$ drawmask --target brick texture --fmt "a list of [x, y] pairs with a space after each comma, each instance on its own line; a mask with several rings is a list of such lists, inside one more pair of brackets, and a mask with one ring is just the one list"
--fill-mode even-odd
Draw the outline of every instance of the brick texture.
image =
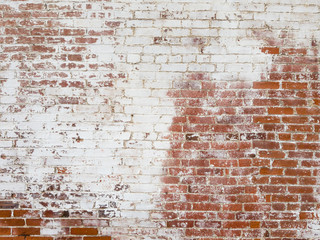
[[320, 240], [319, 210], [320, 140], [320, 80], [319, 76], [320, 6], [317, 0], [296, 1], [286, 0], [152, 0], [1, 0], [0, 6], [0, 240], [131, 240], [146, 239], [187, 240]]

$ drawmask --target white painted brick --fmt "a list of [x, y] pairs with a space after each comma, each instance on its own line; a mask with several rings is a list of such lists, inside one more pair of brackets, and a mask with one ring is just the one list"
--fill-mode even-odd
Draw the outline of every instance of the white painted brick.
[[206, 29], [210, 27], [209, 26], [210, 22], [208, 21], [192, 20], [185, 20], [183, 21], [182, 22], [182, 27], [187, 28], [202, 28]]
[[157, 10], [162, 11], [170, 10], [171, 11], [182, 11], [183, 9], [183, 4], [173, 3], [167, 2], [163, 2], [165, 3], [158, 2], [156, 8], [157, 6]]
[[154, 143], [153, 141], [154, 148], [157, 149], [165, 149], [169, 150], [171, 146], [171, 144], [169, 142], [165, 141], [155, 141]]
[[249, 4], [240, 4], [238, 8], [241, 11], [248, 11], [257, 12], [261, 12], [265, 10], [265, 4], [263, 3], [257, 4], [251, 3]]
[[152, 146], [152, 142], [148, 141], [144, 141], [138, 140], [140, 141], [132, 140], [131, 141], [127, 141], [125, 145], [125, 147], [129, 148], [138, 149], [150, 149]]
[[147, 10], [149, 11], [135, 11], [135, 18], [138, 19], [153, 19], [160, 18], [160, 12], [158, 11], [153, 11]]
[[187, 64], [161, 64], [161, 69], [162, 71], [175, 72], [175, 71], [180, 72], [185, 72], [187, 69]]
[[198, 47], [186, 46], [176, 46], [172, 48], [172, 53], [175, 54], [182, 54], [195, 53], [199, 53], [199, 49]]
[[190, 29], [186, 29], [174, 28], [167, 28], [163, 30], [165, 31], [164, 32], [165, 36], [172, 37], [182, 37], [189, 36], [190, 34]]
[[0, 188], [1, 191], [7, 191], [24, 192], [26, 188], [26, 187], [24, 183], [7, 182], [3, 182], [5, 183], [1, 183]]
[[160, 118], [160, 116], [153, 115], [149, 115], [143, 114], [145, 115], [135, 115], [133, 116], [133, 120], [134, 122], [145, 123], [143, 122], [148, 123], [148, 122], [151, 123], [158, 122]]
[[241, 21], [239, 25], [240, 28], [264, 28], [266, 26], [264, 21]]
[[208, 54], [212, 54], [216, 55], [216, 54], [220, 55], [222, 54], [226, 54], [226, 49], [224, 47], [212, 46], [207, 46], [209, 47], [204, 47], [203, 52], [203, 53]]
[[158, 21], [154, 21], [154, 26], [159, 28], [164, 27], [165, 27], [172, 28], [170, 27], [177, 28], [181, 28], [184, 21], [182, 23], [181, 20], [156, 20]]
[[[238, 28], [239, 26], [239, 21], [232, 21], [228, 20], [230, 21], [213, 21], [211, 24], [212, 27], [217, 28]], [[241, 25], [242, 20], [240, 23]]]
[[188, 70], [191, 71], [208, 72], [214, 72], [215, 70], [215, 65], [211, 64], [190, 64]]
[[141, 58], [140, 59], [140, 55], [136, 54], [129, 54], [127, 57], [127, 62], [130, 63], [136, 63], [140, 62]]
[[73, 21], [73, 26], [77, 28], [99, 28], [103, 27], [103, 22], [101, 20], [97, 19], [76, 19], [74, 20]]
[[[145, 123], [143, 124], [138, 123], [134, 125], [128, 125], [126, 129], [129, 131], [136, 132], [152, 132], [154, 128], [153, 125], [154, 124], [147, 124]], [[141, 114], [145, 111], [140, 111], [140, 115]]]
[[149, 212], [145, 211], [122, 211], [121, 214], [121, 216], [125, 218], [130, 218], [128, 219], [132, 218], [145, 219], [149, 218]]
[[6, 141], [0, 140], [0, 147], [3, 148], [8, 148], [13, 147], [13, 142], [11, 141]]
[[175, 62], [181, 63], [182, 61], [182, 56], [180, 55], [176, 55], [174, 56], [170, 56], [168, 61], [171, 63], [177, 63]]
[[226, 66], [226, 70], [229, 72], [251, 72], [252, 70], [252, 64], [227, 64]]
[[161, 30], [157, 28], [137, 28], [135, 31], [135, 35], [140, 36], [157, 36], [161, 35]]
[[291, 12], [292, 8], [292, 6], [288, 5], [267, 5], [266, 10], [269, 12]]
[[168, 56], [164, 55], [160, 55], [162, 56], [156, 56], [155, 61], [155, 63], [166, 63], [168, 60]]
[[131, 183], [130, 188], [133, 193], [135, 192], [140, 193], [152, 193], [157, 192], [158, 188], [159, 190], [158, 186], [157, 186], [153, 184], [132, 184]]
[[151, 45], [153, 46], [148, 46], [144, 47], [144, 53], [161, 54], [169, 54], [171, 51], [171, 47], [169, 46], [161, 46]]
[[143, 193], [126, 193], [123, 195], [123, 199], [125, 200], [137, 202], [146, 201], [150, 200], [151, 196], [149, 194]]
[[[217, 29], [192, 29], [191, 32], [192, 35], [199, 36], [211, 36], [213, 37], [218, 36], [220, 35]], [[229, 29], [228, 31], [230, 31]]]
[[236, 62], [237, 60], [237, 56], [235, 55], [211, 55], [211, 61], [214, 62], [220, 62], [218, 63], [224, 62], [222, 63]]
[[[147, 63], [149, 64], [139, 64], [139, 66], [137, 68], [142, 71], [146, 71], [155, 72], [160, 70], [160, 66], [159, 65], [151, 64]], [[147, 62], [149, 62], [148, 60]]]
[[146, 97], [150, 96], [151, 92], [151, 90], [149, 89], [126, 89], [125, 91], [125, 95], [128, 97]]
[[120, 36], [132, 36], [133, 34], [133, 30], [130, 28], [119, 28], [121, 29], [116, 29], [116, 34]]
[[147, 3], [141, 4], [141, 1], [139, 4], [139, 0], [138, 2], [137, 0], [135, 4], [133, 1], [127, 1], [131, 3], [130, 4], [129, 9], [132, 10], [149, 11], [157, 10], [156, 9], [157, 5], [152, 3]]
[[184, 10], [187, 11], [197, 11], [206, 10], [210, 10], [212, 6], [211, 4], [197, 3], [199, 4], [187, 4], [184, 6]]
[[[272, 13], [268, 12], [269, 13], [262, 12], [264, 13], [254, 13], [254, 19], [257, 20], [274, 21], [275, 21], [279, 20], [281, 15], [282, 15], [281, 13], [277, 13], [273, 12]], [[269, 22], [268, 23], [269, 25]]]

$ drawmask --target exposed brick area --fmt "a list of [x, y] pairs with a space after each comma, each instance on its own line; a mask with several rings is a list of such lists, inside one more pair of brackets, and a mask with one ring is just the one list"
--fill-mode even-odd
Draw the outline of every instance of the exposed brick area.
[[319, 208], [320, 142], [320, 80], [319, 76], [320, 18], [320, 6], [317, 0], [296, 1], [286, 0], [87, 0], [1, 0], [0, 6], [0, 240], [134, 240], [138, 239], [189, 240], [320, 240]]
[[[266, 51], [275, 47], [264, 47], [261, 51], [267, 54], [277, 54], [269, 72], [258, 81], [213, 82], [205, 73], [187, 75], [185, 87], [169, 91], [170, 97], [174, 95], [178, 116], [173, 118], [170, 155], [172, 159], [167, 164], [167, 177], [163, 180], [167, 185], [163, 193], [165, 216], [172, 212], [166, 226], [185, 229], [184, 236], [192, 238], [201, 237], [208, 239], [226, 238], [231, 239], [301, 239], [303, 230], [313, 228], [307, 225], [314, 224], [307, 220], [318, 218], [314, 213], [319, 207], [318, 197], [319, 139], [319, 90], [313, 86], [319, 81], [318, 72], [318, 49], [310, 44], [310, 48], [302, 49], [288, 48]], [[286, 76], [290, 71], [290, 79]]]

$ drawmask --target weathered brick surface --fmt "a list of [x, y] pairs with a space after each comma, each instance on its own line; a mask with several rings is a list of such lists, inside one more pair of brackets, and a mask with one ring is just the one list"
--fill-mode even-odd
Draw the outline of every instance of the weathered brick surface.
[[1, 0], [0, 6], [0, 239], [13, 240], [75, 240], [182, 239], [231, 240], [240, 239], [293, 240], [320, 239], [319, 225], [320, 123], [319, 34], [320, 6], [318, 0], [295, 1], [287, 0], [213, 0]]

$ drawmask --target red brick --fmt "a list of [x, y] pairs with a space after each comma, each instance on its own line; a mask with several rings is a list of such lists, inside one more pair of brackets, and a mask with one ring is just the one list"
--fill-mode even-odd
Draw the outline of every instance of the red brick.
[[205, 212], [186, 212], [185, 215], [182, 215], [186, 217], [185, 218], [190, 220], [193, 219], [198, 220], [202, 219], [206, 219], [207, 215], [207, 213]]
[[311, 176], [311, 170], [297, 169], [286, 169], [285, 171], [285, 175], [292, 176]]
[[281, 54], [288, 55], [306, 55], [307, 53], [307, 49], [303, 48], [282, 48], [281, 50]]
[[299, 178], [299, 183], [302, 185], [317, 185], [317, 181], [316, 178], [312, 177], [301, 177], [303, 178]]
[[214, 124], [215, 122], [214, 118], [212, 117], [202, 117], [190, 116], [186, 119], [188, 119], [190, 123], [191, 123], [198, 124], [196, 123], [203, 124]]
[[285, 125], [275, 124], [264, 124], [263, 129], [265, 130], [263, 131], [272, 132], [281, 132], [285, 131]]
[[299, 200], [299, 196], [297, 195], [272, 195], [272, 202], [286, 202], [284, 203], [291, 202], [298, 202]]
[[285, 108], [277, 107], [279, 108], [273, 107], [275, 108], [269, 108], [268, 110], [268, 114], [277, 115], [289, 115], [293, 114], [293, 109], [291, 108]]
[[19, 10], [40, 10], [44, 9], [44, 6], [46, 5], [39, 3], [40, 4], [32, 3], [28, 3], [26, 4], [20, 4], [19, 6]]
[[309, 121], [307, 117], [293, 116], [283, 116], [282, 119], [283, 122], [288, 123], [302, 123], [300, 124], [307, 123]]
[[295, 186], [291, 186], [293, 187], [288, 187], [289, 194], [290, 193], [300, 193], [300, 194], [302, 193], [309, 194], [314, 192], [313, 188], [311, 187], [302, 186], [304, 187]]
[[96, 235], [98, 234], [98, 230], [95, 228], [71, 228], [71, 234], [74, 235]]
[[80, 38], [76, 38], [75, 41], [76, 43], [81, 44], [93, 44], [97, 42], [98, 40], [98, 38], [92, 37], [78, 37]]
[[26, 225], [29, 226], [42, 226], [43, 222], [45, 222], [45, 220], [43, 219], [37, 218], [39, 219], [35, 218], [37, 219], [26, 219]]
[[295, 106], [293, 107], [300, 106], [307, 106], [308, 104], [307, 100], [299, 99], [283, 99], [282, 101], [284, 106]]
[[43, 212], [43, 217], [53, 218], [68, 217], [69, 217], [70, 214], [69, 211], [57, 211], [47, 210]]
[[226, 204], [224, 205], [223, 206], [223, 211], [229, 211], [227, 212], [233, 211], [238, 212], [242, 210], [242, 204]]
[[317, 218], [313, 212], [300, 212], [299, 216], [301, 220], [302, 218], [302, 220], [309, 219], [315, 219]]
[[316, 143], [297, 143], [297, 148], [303, 150], [319, 150], [320, 148], [320, 144]]
[[26, 240], [52, 240], [55, 238], [51, 237], [26, 237]]
[[0, 218], [12, 217], [11, 216], [12, 212], [9, 210], [0, 210]]
[[207, 93], [206, 91], [201, 91], [189, 90], [185, 90], [181, 92], [182, 97], [189, 98], [202, 98], [206, 97]]
[[14, 210], [13, 214], [15, 218], [16, 217], [40, 217], [40, 213], [39, 211], [31, 210], [33, 211], [27, 210]]
[[278, 82], [254, 82], [253, 84], [253, 88], [256, 89], [279, 89], [280, 87], [280, 83]]
[[82, 56], [78, 54], [71, 54], [69, 55], [68, 56], [68, 60], [71, 61], [82, 61]]
[[77, 226], [86, 225], [84, 224], [82, 219], [62, 219], [60, 220], [61, 226]]
[[281, 184], [279, 185], [288, 184], [297, 184], [297, 180], [298, 182], [297, 178], [293, 178], [285, 177], [287, 178], [281, 177], [272, 177], [270, 183], [273, 184]]
[[56, 51], [55, 48], [51, 47], [49, 47], [41, 45], [33, 45], [32, 47], [32, 51], [36, 52], [49, 53], [54, 53]]
[[273, 167], [297, 167], [298, 163], [298, 161], [296, 160], [289, 160], [283, 159], [281, 160], [274, 160], [273, 163]]
[[25, 224], [25, 220], [23, 219], [0, 219], [0, 226], [24, 226]]
[[213, 229], [199, 229], [194, 228], [190, 229], [186, 229], [186, 236], [193, 236], [202, 237], [200, 236], [204, 237], [207, 236], [209, 237], [213, 235]]
[[276, 47], [264, 47], [260, 50], [264, 53], [269, 54], [278, 54], [280, 53], [280, 49]]
[[246, 228], [250, 226], [250, 223], [245, 221], [231, 221], [229, 222], [223, 222], [222, 226], [224, 227], [222, 228]]
[[318, 108], [298, 108], [296, 109], [297, 113], [297, 114], [302, 115], [319, 115], [320, 113], [320, 109]]
[[12, 228], [12, 234], [15, 235], [21, 236], [21, 235], [25, 236], [34, 235], [40, 235], [40, 228]]
[[165, 209], [168, 210], [174, 210], [176, 211], [181, 210], [179, 211], [187, 210], [191, 210], [192, 206], [190, 203], [185, 203], [178, 202], [174, 203], [166, 203], [165, 205]]
[[209, 200], [209, 196], [207, 195], [190, 194], [189, 194], [186, 194], [184, 195], [187, 201], [190, 202], [205, 202], [203, 201], [207, 202]]
[[270, 211], [271, 209], [271, 205], [269, 204], [245, 204], [244, 206], [244, 210], [247, 211], [255, 211], [253, 212], [260, 211]]
[[193, 210], [198, 211], [219, 211], [221, 209], [221, 205], [220, 204], [210, 203], [193, 203]]
[[276, 159], [283, 158], [285, 157], [285, 153], [281, 151], [259, 151], [259, 157], [264, 158], [269, 158]]
[[301, 141], [305, 140], [306, 136], [305, 134], [293, 134], [292, 137], [293, 140], [297, 141]]
[[25, 240], [25, 237], [0, 237], [0, 240]]
[[9, 228], [0, 228], [0, 235], [10, 235], [11, 233], [11, 229]]
[[253, 122], [256, 123], [280, 123], [280, 119], [279, 117], [269, 116], [254, 116], [253, 118]]
[[253, 146], [254, 148], [265, 149], [279, 149], [279, 143], [270, 141], [253, 141]]
[[283, 170], [281, 169], [275, 169], [265, 168], [261, 168], [260, 170], [260, 174], [263, 175], [281, 175], [283, 174]]
[[261, 222], [257, 221], [251, 221], [250, 224], [250, 228], [260, 228], [261, 226]]
[[280, 105], [280, 100], [276, 99], [253, 99], [253, 102], [254, 106], [276, 106]]
[[311, 152], [295, 151], [289, 151], [288, 157], [291, 158], [295, 158], [310, 159], [313, 157], [313, 153]]
[[273, 185], [275, 186], [270, 185], [268, 186], [262, 186], [260, 187], [260, 191], [262, 191], [264, 193], [283, 193], [285, 191], [285, 187], [281, 186], [279, 186]]
[[288, 82], [283, 82], [282, 84], [282, 88], [285, 89], [308, 89], [308, 83], [304, 83]]

